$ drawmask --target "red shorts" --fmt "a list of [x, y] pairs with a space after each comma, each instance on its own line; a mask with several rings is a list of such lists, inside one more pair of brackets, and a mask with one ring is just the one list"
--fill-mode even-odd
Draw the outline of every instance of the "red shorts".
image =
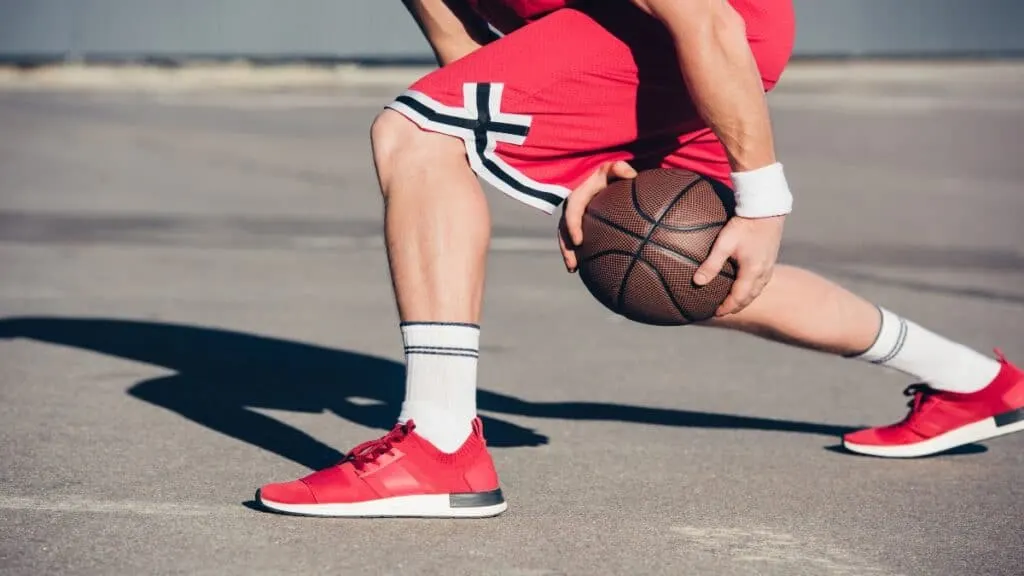
[[[388, 107], [406, 116], [424, 130], [447, 134], [464, 140], [470, 166], [490, 185], [550, 215], [568, 194], [604, 162], [626, 159], [636, 168], [672, 167], [691, 170], [728, 183], [730, 169], [724, 148], [698, 116], [686, 90], [675, 55], [674, 44], [663, 25], [623, 0], [557, 10], [420, 79]], [[775, 85], [792, 52], [794, 25], [791, 0], [731, 0], [734, 7], [745, 17], [748, 37], [767, 91]]]

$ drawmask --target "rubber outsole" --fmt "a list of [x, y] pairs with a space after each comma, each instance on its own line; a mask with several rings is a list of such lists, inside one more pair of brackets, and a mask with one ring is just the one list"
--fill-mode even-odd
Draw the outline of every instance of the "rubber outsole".
[[284, 514], [319, 517], [378, 518], [483, 518], [496, 516], [506, 511], [508, 506], [503, 496], [501, 488], [490, 491], [473, 493], [437, 494], [402, 496], [355, 503], [291, 504], [277, 502], [263, 498], [261, 493], [258, 489], [254, 500], [267, 510]]
[[1024, 407], [975, 422], [923, 441], [911, 444], [895, 445], [870, 445], [853, 443], [843, 440], [843, 447], [855, 453], [888, 458], [915, 458], [933, 455], [962, 446], [995, 438], [1016, 432], [1024, 431]]

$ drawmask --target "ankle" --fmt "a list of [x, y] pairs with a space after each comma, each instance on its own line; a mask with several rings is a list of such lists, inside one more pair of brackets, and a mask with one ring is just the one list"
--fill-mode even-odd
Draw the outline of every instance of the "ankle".
[[407, 369], [406, 392], [399, 421], [413, 420], [422, 436], [442, 451], [450, 453], [456, 451], [471, 433], [471, 424], [476, 415], [476, 383], [480, 328], [474, 324], [431, 322], [403, 322], [401, 326], [405, 348]]
[[472, 419], [466, 420], [441, 407], [418, 404], [407, 406], [403, 404], [403, 417], [409, 409], [416, 417], [400, 418], [398, 422], [403, 423], [411, 421], [415, 426], [415, 433], [426, 440], [441, 452], [447, 454], [452, 454], [459, 451], [464, 445], [472, 433]]

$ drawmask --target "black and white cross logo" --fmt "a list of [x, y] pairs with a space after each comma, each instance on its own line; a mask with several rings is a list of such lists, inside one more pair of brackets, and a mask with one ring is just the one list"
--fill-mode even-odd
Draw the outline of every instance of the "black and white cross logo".
[[550, 213], [566, 198], [570, 191], [564, 187], [535, 181], [511, 166], [495, 153], [498, 142], [523, 145], [530, 130], [532, 118], [528, 115], [505, 113], [500, 110], [504, 83], [465, 83], [463, 87], [464, 107], [446, 106], [418, 91], [406, 91], [388, 106], [408, 117], [424, 129], [457, 137], [464, 141], [470, 165], [479, 176], [500, 190], [530, 205]]

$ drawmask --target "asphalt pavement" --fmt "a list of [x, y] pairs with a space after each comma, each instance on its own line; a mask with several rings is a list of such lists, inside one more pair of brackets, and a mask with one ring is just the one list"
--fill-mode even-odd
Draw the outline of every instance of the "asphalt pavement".
[[[510, 508], [491, 520], [345, 520], [290, 517], [261, 512], [251, 500], [261, 483], [291, 479], [336, 461], [345, 450], [390, 428], [402, 400], [402, 349], [380, 236], [382, 215], [366, 139], [372, 117], [403, 85], [386, 81], [248, 88], [124, 89], [0, 85], [0, 573], [13, 575], [264, 574], [542, 575], [1009, 576], [1024, 574], [1024, 434], [926, 459], [899, 461], [853, 456], [837, 448], [843, 431], [898, 420], [905, 412], [904, 375], [715, 329], [642, 327], [608, 314], [560, 264], [553, 219], [489, 190], [496, 221], [483, 329], [479, 404]], [[799, 66], [771, 97], [780, 153], [798, 199], [783, 242], [782, 261], [807, 266], [937, 331], [984, 351], [997, 347], [1024, 363], [1024, 65], [998, 68], [937, 63], [898, 67]]]

